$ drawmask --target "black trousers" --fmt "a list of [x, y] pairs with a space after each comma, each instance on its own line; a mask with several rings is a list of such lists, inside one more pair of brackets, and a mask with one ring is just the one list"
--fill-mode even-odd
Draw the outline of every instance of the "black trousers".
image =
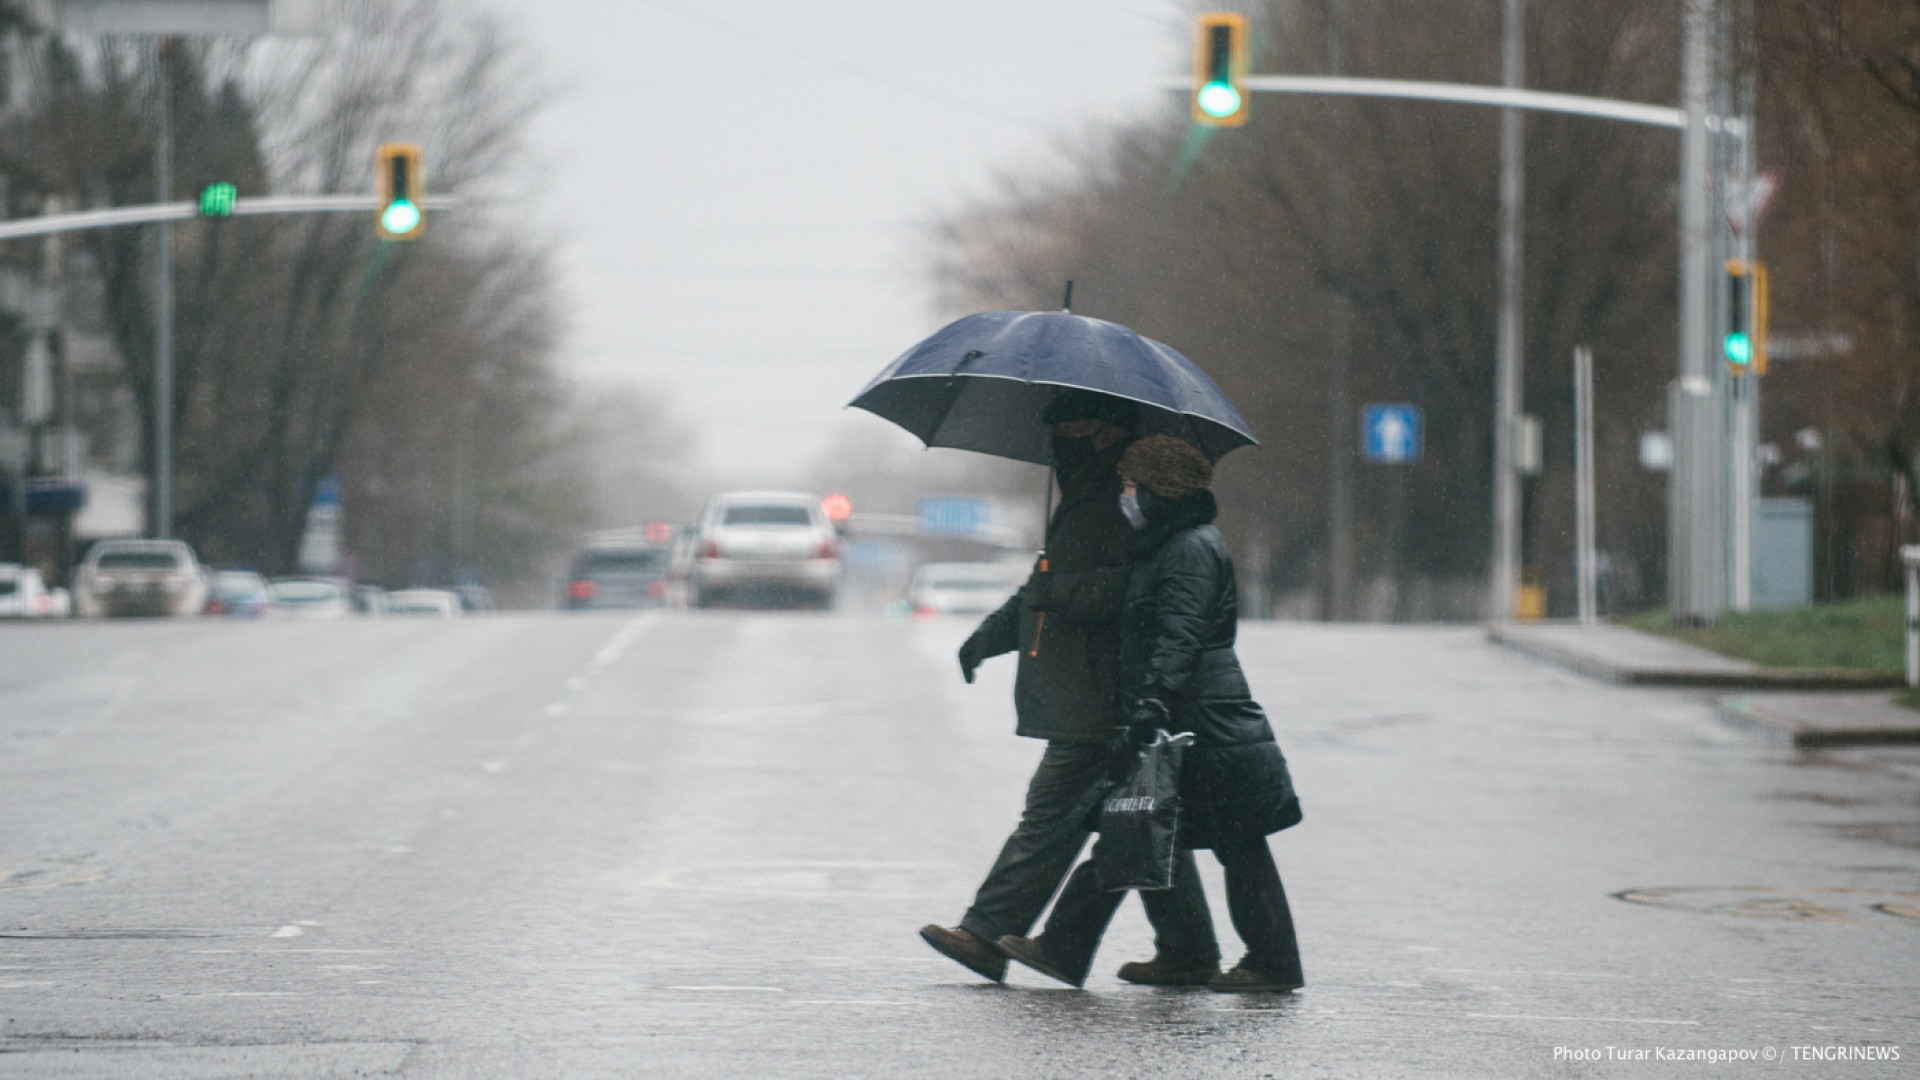
[[[1029, 786], [1021, 819], [978, 890], [975, 901], [958, 925], [990, 943], [1003, 935], [1027, 935], [1084, 847], [1088, 833], [1083, 827], [1102, 788], [1109, 755], [1108, 745], [1049, 742]], [[1176, 864], [1176, 889], [1142, 894], [1157, 935], [1156, 944], [1160, 955], [1207, 962], [1220, 957], [1207, 905], [1191, 852], [1182, 852]]]
[[1049, 742], [1028, 787], [1022, 816], [978, 890], [974, 902], [959, 925], [985, 941], [994, 942], [1003, 935], [1027, 935], [1083, 848], [1088, 834], [1082, 827], [1096, 785], [1104, 775], [1109, 750], [1104, 744]]
[[[1214, 853], [1226, 872], [1228, 913], [1248, 952], [1239, 965], [1280, 982], [1304, 982], [1294, 926], [1282, 882], [1264, 836], [1214, 848]], [[1101, 889], [1092, 858], [1077, 866], [1056, 903], [1039, 940], [1048, 958], [1070, 976], [1083, 977], [1125, 892]], [[1219, 950], [1191, 851], [1176, 858], [1174, 888], [1140, 893], [1156, 932], [1157, 956], [1174, 962], [1218, 960]]]

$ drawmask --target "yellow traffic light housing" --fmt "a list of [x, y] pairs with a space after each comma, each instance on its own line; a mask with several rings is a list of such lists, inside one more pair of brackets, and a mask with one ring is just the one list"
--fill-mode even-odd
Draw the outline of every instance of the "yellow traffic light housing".
[[1765, 263], [1733, 259], [1724, 264], [1728, 280], [1727, 332], [1723, 342], [1723, 356], [1730, 374], [1736, 377], [1749, 375], [1764, 376], [1767, 371], [1768, 278]]
[[1248, 37], [1246, 17], [1237, 13], [1206, 13], [1197, 17], [1194, 81], [1191, 103], [1192, 119], [1203, 126], [1243, 126], [1248, 120], [1248, 100], [1244, 84], [1248, 65]]
[[382, 240], [413, 240], [423, 234], [425, 189], [421, 147], [417, 144], [389, 143], [379, 147], [376, 157], [378, 204], [377, 231]]

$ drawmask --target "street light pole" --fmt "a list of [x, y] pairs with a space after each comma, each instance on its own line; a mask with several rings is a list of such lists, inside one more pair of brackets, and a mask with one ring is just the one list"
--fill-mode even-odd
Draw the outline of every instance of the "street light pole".
[[1679, 622], [1708, 622], [1717, 616], [1725, 582], [1722, 567], [1722, 504], [1720, 493], [1721, 427], [1710, 338], [1710, 302], [1717, 279], [1713, 272], [1708, 180], [1710, 142], [1707, 121], [1711, 104], [1714, 0], [1685, 0], [1683, 11], [1681, 110], [1683, 118], [1679, 202], [1679, 320], [1677, 376], [1669, 395], [1669, 423], [1675, 454], [1669, 489], [1669, 600], [1672, 616]]
[[[1497, 329], [1494, 435], [1494, 500], [1495, 546], [1490, 594], [1490, 618], [1503, 621], [1514, 616], [1519, 556], [1519, 480], [1515, 468], [1514, 441], [1522, 400], [1523, 323], [1522, 314], [1524, 195], [1524, 132], [1520, 110], [1509, 106], [1502, 111], [1500, 154], [1500, 221], [1499, 236], [1500, 290]], [[1504, 0], [1503, 15], [1502, 77], [1505, 88], [1518, 91], [1524, 84], [1524, 0]]]

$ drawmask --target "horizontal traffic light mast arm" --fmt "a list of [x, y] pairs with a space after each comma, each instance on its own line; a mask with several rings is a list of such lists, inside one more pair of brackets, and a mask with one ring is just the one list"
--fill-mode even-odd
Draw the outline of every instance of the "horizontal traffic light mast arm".
[[[1679, 129], [1687, 123], [1682, 109], [1618, 100], [1489, 86], [1401, 80], [1305, 76], [1248, 76], [1240, 83], [1247, 91], [1377, 97], [1423, 100], [1517, 108], [1574, 114]], [[1192, 78], [1168, 79], [1167, 88], [1192, 92]]]
[[[0, 221], [0, 240], [37, 236], [90, 229], [189, 219], [200, 216], [198, 202], [179, 202], [110, 208]], [[320, 195], [316, 196], [275, 196], [235, 199], [230, 216], [296, 213], [353, 212], [375, 212], [382, 207], [377, 197], [369, 195]], [[460, 202], [458, 196], [433, 196], [424, 200], [424, 210], [442, 211], [457, 208]]]

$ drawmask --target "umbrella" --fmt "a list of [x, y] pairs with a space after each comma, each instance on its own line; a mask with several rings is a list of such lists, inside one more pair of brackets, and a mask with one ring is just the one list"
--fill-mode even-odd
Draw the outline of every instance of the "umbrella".
[[1050, 428], [1039, 420], [1041, 413], [1058, 394], [1070, 389], [1090, 390], [1131, 400], [1141, 405], [1141, 434], [1169, 433], [1190, 443], [1215, 461], [1237, 447], [1257, 444], [1247, 425], [1217, 386], [1196, 365], [1171, 348], [1118, 324], [1064, 312], [995, 311], [973, 314], [953, 322], [894, 360], [849, 403], [900, 425], [930, 446], [959, 448], [1041, 464], [1051, 464]]

